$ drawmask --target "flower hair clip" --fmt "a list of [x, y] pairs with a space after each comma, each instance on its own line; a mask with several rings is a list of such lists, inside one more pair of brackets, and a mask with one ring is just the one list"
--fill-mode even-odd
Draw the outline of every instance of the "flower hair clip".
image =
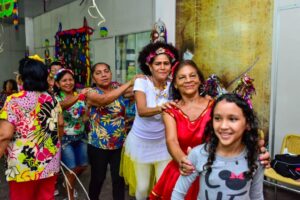
[[[246, 74], [244, 74], [238, 82], [238, 83], [237, 87], [231, 92], [233, 93], [244, 99], [251, 109], [253, 109], [252, 103], [251, 100], [252, 96], [255, 92], [255, 88], [253, 84], [254, 79], [253, 79]], [[206, 81], [203, 86], [203, 91], [200, 95], [208, 95], [215, 99], [216, 99], [222, 95], [228, 93], [228, 92], [222, 84], [218, 76], [212, 73]]]
[[169, 56], [170, 58], [171, 56], [172, 62], [175, 60], [175, 55], [169, 50], [162, 47], [161, 47], [159, 48], [155, 51], [150, 53], [147, 57], [146, 59], [146, 63], [148, 63], [148, 65], [151, 61], [151, 59], [158, 55], [163, 54], [165, 54]]
[[73, 77], [74, 75], [74, 74], [72, 70], [64, 68], [60, 69], [59, 69], [54, 76], [54, 80], [57, 81], [58, 75], [63, 72], [66, 71], [70, 73], [70, 75], [71, 73]]
[[203, 86], [203, 93], [201, 94], [206, 94], [210, 96], [215, 99], [219, 97], [219, 96], [223, 94], [228, 93], [227, 91], [222, 84], [219, 77], [215, 74], [213, 74], [209, 76], [209, 77], [206, 81]]
[[254, 79], [253, 79], [246, 74], [245, 74], [238, 83], [238, 85], [234, 91], [233, 92], [242, 98], [247, 102], [251, 109], [253, 109], [252, 102], [251, 103], [252, 94], [256, 93], [255, 92], [255, 89], [253, 83]]

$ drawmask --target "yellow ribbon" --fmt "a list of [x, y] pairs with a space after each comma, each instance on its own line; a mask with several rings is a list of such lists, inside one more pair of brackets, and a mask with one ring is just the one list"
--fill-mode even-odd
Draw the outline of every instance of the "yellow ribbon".
[[32, 56], [29, 56], [30, 59], [33, 59], [44, 63], [44, 59], [43, 59], [38, 55], [36, 54]]

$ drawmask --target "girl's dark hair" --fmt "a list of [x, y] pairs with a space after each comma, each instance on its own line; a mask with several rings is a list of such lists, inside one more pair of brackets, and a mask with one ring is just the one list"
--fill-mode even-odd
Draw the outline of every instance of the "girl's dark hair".
[[9, 83], [13, 84], [12, 85], [12, 90], [14, 91], [18, 91], [18, 88], [16, 80], [12, 79], [7, 79], [9, 80], [4, 81], [3, 87], [3, 91], [6, 91], [6, 85]]
[[43, 62], [33, 59], [27, 57], [20, 60], [19, 65], [19, 73], [23, 82], [23, 87], [25, 91], [41, 91], [39, 92], [45, 91], [48, 89], [48, 85], [47, 78], [48, 75], [47, 68]]
[[173, 74], [173, 78], [170, 87], [170, 97], [174, 100], [180, 100], [182, 97], [178, 89], [175, 88], [175, 84], [176, 78], [177, 75], [179, 70], [185, 66], [190, 66], [195, 69], [200, 80], [201, 84], [199, 88], [199, 94], [202, 93], [202, 89], [201, 85], [204, 84], [205, 80], [203, 75], [202, 73], [195, 63], [191, 60], [185, 60], [181, 62], [175, 67]]
[[91, 67], [91, 73], [92, 75], [95, 71], [97, 65], [105, 65], [111, 72], [111, 68], [110, 65], [104, 62], [99, 62], [95, 64]]
[[[176, 48], [170, 44], [169, 44], [162, 42], [154, 42], [156, 43], [151, 43], [145, 46], [140, 52], [138, 58], [139, 66], [142, 72], [146, 75], [151, 75], [151, 72], [148, 65], [147, 64], [147, 57], [151, 54], [149, 53], [154, 53], [160, 48], [168, 49], [174, 56], [174, 61], [172, 61], [172, 57], [171, 59], [167, 54], [164, 54], [168, 56], [172, 66], [173, 66], [174, 63], [179, 60], [179, 54]], [[148, 64], [152, 64], [156, 56], [152, 58]]]
[[208, 141], [205, 145], [205, 148], [209, 154], [207, 162], [203, 167], [210, 173], [212, 169], [211, 167], [216, 157], [215, 155], [217, 146], [219, 141], [214, 131], [213, 126], [213, 122], [214, 110], [216, 106], [219, 102], [224, 101], [234, 103], [241, 109], [248, 125], [250, 130], [246, 129], [242, 137], [242, 141], [245, 145], [247, 149], [247, 158], [249, 171], [245, 173], [246, 178], [252, 179], [255, 171], [258, 167], [256, 163], [258, 156], [259, 149], [258, 144], [258, 138], [259, 140], [258, 131], [258, 122], [257, 118], [254, 113], [254, 112], [247, 103], [246, 101], [236, 94], [228, 93], [229, 94], [224, 94], [219, 97], [215, 102], [212, 109], [211, 115], [211, 119], [207, 125], [205, 131], [205, 136], [208, 137]]
[[[61, 71], [62, 72], [56, 74], [55, 78], [55, 82], [59, 82], [64, 76], [65, 74], [69, 74], [73, 77], [74, 81], [74, 83], [75, 83], [75, 78], [73, 74], [68, 70], [65, 70]], [[60, 96], [61, 89], [56, 86], [56, 84], [54, 84], [53, 91], [54, 89], [54, 93]], [[75, 86], [76, 84], [74, 84], [74, 86], [73, 91], [77, 90], [76, 89]]]

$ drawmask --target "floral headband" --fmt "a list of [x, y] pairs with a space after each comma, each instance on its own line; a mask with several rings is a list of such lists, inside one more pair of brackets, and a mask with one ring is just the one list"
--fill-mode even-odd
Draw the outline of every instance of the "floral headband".
[[60, 68], [54, 76], [54, 80], [57, 81], [58, 75], [63, 72], [66, 71], [70, 73], [70, 75], [71, 73], [73, 77], [74, 75], [74, 74], [72, 70], [64, 68], [61, 69]]
[[146, 59], [146, 63], [149, 64], [152, 58], [156, 57], [158, 55], [163, 54], [167, 54], [170, 58], [171, 56], [172, 62], [175, 61], [175, 55], [168, 49], [166, 49], [162, 47], [159, 48], [155, 51], [150, 53], [147, 57]]

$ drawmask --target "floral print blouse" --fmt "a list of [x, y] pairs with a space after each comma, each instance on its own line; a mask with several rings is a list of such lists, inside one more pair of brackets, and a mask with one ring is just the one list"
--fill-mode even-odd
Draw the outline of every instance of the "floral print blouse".
[[15, 132], [12, 139], [7, 148], [7, 169], [5, 173], [7, 181], [26, 182], [26, 181], [37, 180], [50, 177], [59, 172], [60, 160], [60, 142], [58, 138], [58, 114], [61, 113], [61, 108], [57, 100], [52, 98], [47, 92], [42, 92], [22, 91], [8, 97], [3, 108], [0, 113], [0, 119], [4, 119], [13, 124], [15, 128]]
[[[120, 97], [108, 105], [101, 107], [91, 106], [89, 116], [90, 131], [88, 135], [88, 143], [98, 148], [104, 149], [111, 150], [122, 148], [126, 136], [125, 129], [125, 107], [124, 100], [122, 96]], [[96, 92], [100, 94], [104, 92], [97, 88], [93, 88], [90, 92]], [[117, 84], [112, 84], [113, 88], [119, 87]]]
[[[67, 135], [79, 135], [84, 133], [85, 131], [85, 125], [83, 119], [83, 117], [86, 112], [86, 105], [83, 99], [78, 99], [75, 104], [63, 111], [64, 125], [64, 134]], [[66, 98], [64, 94], [65, 93], [60, 92], [60, 95], [57, 95], [57, 98], [59, 102], [64, 101]]]

